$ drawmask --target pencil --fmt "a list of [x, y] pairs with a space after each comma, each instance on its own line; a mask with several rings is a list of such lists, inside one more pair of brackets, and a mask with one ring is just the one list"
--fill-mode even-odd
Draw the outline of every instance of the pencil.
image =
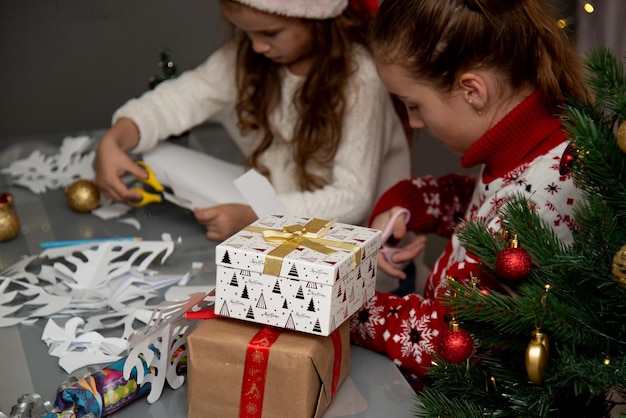
[[42, 249], [54, 248], [68, 246], [86, 244], [103, 242], [120, 241], [141, 241], [143, 238], [135, 237], [110, 237], [106, 238], [96, 238], [79, 240], [59, 241], [40, 242], [39, 246]]

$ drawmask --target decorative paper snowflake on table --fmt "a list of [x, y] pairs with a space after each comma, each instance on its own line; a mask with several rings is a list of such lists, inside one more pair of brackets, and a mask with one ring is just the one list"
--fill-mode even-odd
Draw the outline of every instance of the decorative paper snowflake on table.
[[[186, 301], [164, 302], [158, 305], [145, 328], [136, 332], [129, 340], [130, 351], [124, 366], [124, 378], [129, 379], [134, 368], [136, 371], [138, 384], [142, 385], [146, 383], [151, 383], [150, 393], [147, 398], [149, 403], [153, 403], [160, 398], [166, 380], [172, 389], [178, 389], [184, 382], [184, 376], [180, 375], [178, 366], [181, 360], [187, 358], [186, 340], [188, 336], [198, 323], [185, 318], [184, 314], [188, 311], [206, 308], [214, 303], [214, 297], [206, 293], [192, 293]], [[144, 360], [150, 370], [156, 369], [156, 373], [144, 374], [145, 368], [143, 364]]]
[[174, 249], [174, 241], [129, 241], [121, 240], [116, 241], [87, 244], [73, 246], [72, 251], [68, 252], [67, 247], [53, 248], [42, 251], [41, 257], [54, 260], [60, 259], [52, 264], [58, 275], [63, 278], [66, 285], [73, 289], [95, 289], [124, 274], [128, 273], [133, 269], [139, 272], [144, 272], [155, 259], [161, 257], [161, 264], [170, 256]]
[[[173, 285], [186, 283], [189, 279], [188, 274], [178, 275], [160, 275], [148, 269], [156, 261], [163, 263], [174, 252], [175, 244], [171, 239], [160, 241], [123, 241], [105, 242], [47, 249], [37, 256], [26, 257], [0, 273], [0, 327], [33, 322], [39, 318], [64, 317], [74, 317], [62, 328], [49, 320], [43, 339], [50, 348], [50, 354], [60, 358], [60, 365], [69, 373], [85, 365], [109, 362], [119, 357], [119, 339], [126, 341], [138, 329], [148, 322], [153, 311], [157, 305], [147, 305], [150, 299], [161, 296], [160, 290]], [[111, 340], [104, 339], [95, 331], [123, 327], [122, 335]]]
[[39, 151], [35, 151], [27, 158], [13, 162], [7, 167], [2, 169], [2, 173], [9, 175], [13, 183], [29, 189], [36, 194], [40, 194], [46, 191], [65, 187], [79, 179], [93, 180], [95, 176], [93, 165], [95, 151], [87, 151], [92, 145], [94, 140], [88, 136], [80, 136], [78, 137], [66, 137], [63, 141], [58, 153], [54, 155], [47, 155]]

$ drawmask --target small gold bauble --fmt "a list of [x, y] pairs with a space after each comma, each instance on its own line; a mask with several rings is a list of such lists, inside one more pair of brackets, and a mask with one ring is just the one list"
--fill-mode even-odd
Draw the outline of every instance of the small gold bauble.
[[94, 183], [89, 180], [82, 179], [73, 183], [66, 188], [65, 192], [68, 203], [71, 208], [78, 212], [89, 212], [98, 207], [100, 200], [100, 196], [99, 191]]
[[614, 280], [620, 287], [626, 288], [626, 245], [623, 245], [615, 254], [613, 258], [612, 269], [612, 274], [615, 276]]
[[616, 136], [616, 139], [618, 146], [623, 153], [626, 153], [626, 120], [620, 123]]
[[526, 351], [525, 363], [528, 377], [532, 382], [538, 384], [543, 381], [544, 375], [548, 360], [548, 350], [549, 346], [548, 337], [544, 334], [538, 331], [535, 331]]
[[20, 222], [18, 217], [16, 213], [12, 208], [7, 205], [2, 205], [0, 208], [0, 241], [6, 241], [14, 238], [18, 233], [20, 229]]

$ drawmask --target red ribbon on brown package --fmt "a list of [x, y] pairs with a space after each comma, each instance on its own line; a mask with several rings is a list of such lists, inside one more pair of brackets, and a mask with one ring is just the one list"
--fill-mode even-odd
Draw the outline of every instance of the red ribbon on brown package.
[[331, 339], [333, 343], [334, 352], [333, 373], [331, 389], [331, 402], [334, 397], [339, 386], [339, 381], [341, 368], [342, 356], [342, 345], [341, 338], [338, 328], [335, 331], [331, 333]]
[[[239, 418], [261, 418], [262, 415], [265, 381], [269, 359], [269, 353], [272, 346], [278, 338], [282, 330], [274, 327], [264, 326], [250, 341], [247, 348], [240, 402]], [[331, 335], [334, 351], [333, 373], [331, 391], [331, 399], [334, 397], [339, 385], [342, 355], [342, 346], [341, 337], [337, 328]]]
[[243, 381], [242, 385], [239, 416], [242, 418], [260, 418], [262, 414], [265, 384], [265, 380], [269, 358], [269, 352], [271, 347], [277, 339], [282, 330], [265, 326], [252, 338], [248, 345], [245, 362]]

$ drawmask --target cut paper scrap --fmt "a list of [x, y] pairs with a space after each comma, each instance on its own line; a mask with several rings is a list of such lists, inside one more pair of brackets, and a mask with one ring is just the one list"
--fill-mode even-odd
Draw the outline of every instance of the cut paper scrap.
[[207, 154], [182, 146], [164, 142], [153, 149], [142, 154], [142, 160], [150, 166], [156, 177], [163, 186], [171, 188], [177, 200], [186, 200], [190, 202], [184, 206], [188, 209], [207, 207], [225, 203], [248, 203], [241, 194], [233, 185], [234, 180], [244, 172], [243, 167], [219, 159]]
[[[197, 292], [189, 295], [187, 299], [179, 301], [165, 301], [157, 306], [146, 327], [138, 331], [130, 338], [129, 343], [130, 348], [127, 360], [124, 366], [124, 376], [127, 380], [135, 371], [138, 384], [143, 385], [147, 383], [151, 383], [150, 392], [147, 399], [150, 404], [159, 399], [166, 382], [175, 390], [184, 384], [184, 376], [179, 374], [179, 364], [187, 359], [187, 351], [186, 344], [188, 336], [200, 321], [187, 320], [184, 315], [187, 311], [206, 309], [214, 303], [214, 297], [205, 292]], [[142, 367], [144, 361], [149, 365], [148, 369], [157, 371], [145, 374], [146, 368]]]
[[[132, 210], [132, 207], [126, 203], [113, 201], [105, 198], [101, 195], [100, 206], [91, 211], [91, 215], [92, 214], [104, 220], [112, 219], [121, 217], [127, 213]], [[140, 230], [140, 224], [138, 220], [132, 219], [136, 222], [126, 222], [134, 226], [138, 230]], [[128, 221], [132, 218], [127, 218]]]
[[42, 339], [47, 346], [50, 355], [59, 358], [59, 364], [68, 374], [86, 366], [105, 363], [110, 363], [121, 358], [126, 351], [128, 343], [126, 339], [115, 337], [106, 338], [97, 332], [83, 332], [81, 328], [85, 322], [82, 318], [75, 317], [68, 320], [63, 328], [50, 318], [47, 323], [42, 334]]
[[125, 219], [120, 219], [118, 222], [127, 224], [134, 227], [136, 230], [140, 230], [141, 229], [141, 225], [139, 221], [135, 218], [123, 218]]
[[1, 171], [11, 177], [10, 181], [14, 184], [27, 188], [37, 195], [50, 190], [66, 187], [78, 179], [95, 179], [95, 173], [93, 167], [94, 151], [87, 151], [93, 144], [93, 139], [88, 136], [65, 137], [56, 155], [48, 155], [36, 150], [24, 159], [15, 161]]

